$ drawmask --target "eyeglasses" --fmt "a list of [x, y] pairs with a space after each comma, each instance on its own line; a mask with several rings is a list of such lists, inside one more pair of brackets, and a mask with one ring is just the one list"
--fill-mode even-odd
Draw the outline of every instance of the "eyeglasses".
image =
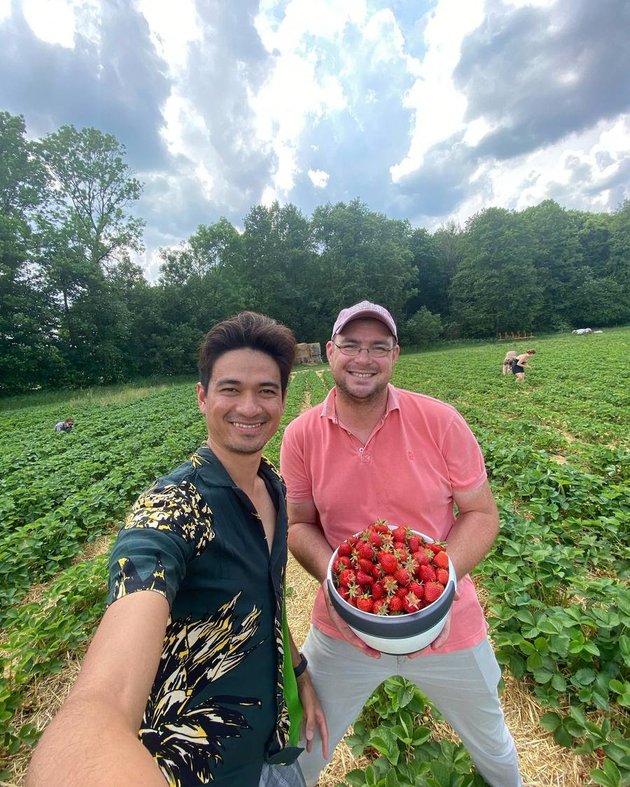
[[391, 346], [378, 344], [367, 347], [362, 347], [356, 344], [337, 344], [333, 342], [334, 346], [343, 354], [350, 357], [356, 357], [364, 350], [370, 357], [379, 358], [385, 357], [394, 349], [396, 345]]

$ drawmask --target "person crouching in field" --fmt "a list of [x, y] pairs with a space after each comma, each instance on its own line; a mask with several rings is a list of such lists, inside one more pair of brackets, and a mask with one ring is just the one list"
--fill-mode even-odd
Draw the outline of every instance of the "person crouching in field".
[[502, 374], [505, 375], [511, 374], [514, 360], [517, 358], [517, 352], [513, 351], [508, 351], [505, 356], [503, 361], [502, 368]]
[[[327, 727], [305, 663], [283, 622], [283, 588], [287, 554], [287, 518], [284, 481], [261, 453], [279, 427], [295, 350], [295, 337], [288, 328], [263, 315], [245, 311], [212, 327], [199, 351], [198, 406], [206, 421], [208, 438], [184, 464], [162, 478], [137, 499], [120, 532], [111, 553], [108, 606], [87, 653], [77, 681], [63, 707], [45, 731], [30, 764], [26, 784], [31, 787], [103, 787], [113, 785], [195, 785], [211, 783], [216, 787], [258, 787], [259, 783], [274, 784], [273, 774], [282, 772], [280, 783], [294, 787], [305, 784], [295, 760], [301, 749], [288, 743], [299, 738], [291, 727], [285, 687], [291, 686], [303, 707], [306, 746], [309, 750], [316, 730], [322, 737], [322, 750], [327, 757]], [[282, 663], [288, 648], [292, 660]]]
[[523, 382], [525, 378], [525, 368], [529, 366], [529, 361], [536, 353], [535, 349], [530, 349], [518, 356], [513, 363], [512, 368], [518, 382]]

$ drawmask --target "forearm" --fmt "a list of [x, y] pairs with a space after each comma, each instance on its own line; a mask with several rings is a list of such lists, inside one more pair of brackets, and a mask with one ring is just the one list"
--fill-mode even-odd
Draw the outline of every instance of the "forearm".
[[333, 550], [326, 540], [322, 532], [318, 526], [308, 523], [296, 522], [290, 525], [288, 536], [288, 544], [290, 551], [303, 568], [320, 583], [324, 582], [329, 561]]
[[494, 543], [498, 530], [498, 515], [473, 511], [460, 514], [447, 539], [447, 551], [455, 569], [458, 580], [473, 570], [482, 560], [489, 551]]
[[27, 774], [26, 787], [83, 787], [88, 784], [92, 787], [109, 787], [113, 784], [129, 783], [142, 787], [164, 787], [165, 781], [153, 757], [140, 741], [136, 730], [131, 729], [121, 713], [105, 698], [98, 699], [78, 693], [71, 697], [45, 731], [35, 751]]

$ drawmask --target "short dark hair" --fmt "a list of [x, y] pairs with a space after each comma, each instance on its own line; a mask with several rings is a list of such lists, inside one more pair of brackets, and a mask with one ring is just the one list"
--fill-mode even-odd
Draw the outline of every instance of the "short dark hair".
[[228, 351], [246, 348], [262, 352], [270, 356], [277, 364], [280, 372], [282, 395], [286, 392], [289, 377], [295, 357], [296, 339], [292, 331], [288, 327], [265, 315], [250, 311], [245, 311], [217, 323], [206, 335], [199, 348], [198, 355], [199, 380], [203, 388], [207, 391], [214, 364], [219, 357]]

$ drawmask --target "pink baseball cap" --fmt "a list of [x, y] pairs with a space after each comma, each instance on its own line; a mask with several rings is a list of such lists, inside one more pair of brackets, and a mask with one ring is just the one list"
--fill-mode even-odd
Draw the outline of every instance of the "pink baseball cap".
[[365, 300], [348, 308], [341, 310], [334, 324], [332, 335], [333, 339], [350, 321], [361, 318], [369, 318], [378, 320], [384, 324], [389, 330], [397, 341], [397, 330], [395, 322], [389, 311], [380, 305]]

